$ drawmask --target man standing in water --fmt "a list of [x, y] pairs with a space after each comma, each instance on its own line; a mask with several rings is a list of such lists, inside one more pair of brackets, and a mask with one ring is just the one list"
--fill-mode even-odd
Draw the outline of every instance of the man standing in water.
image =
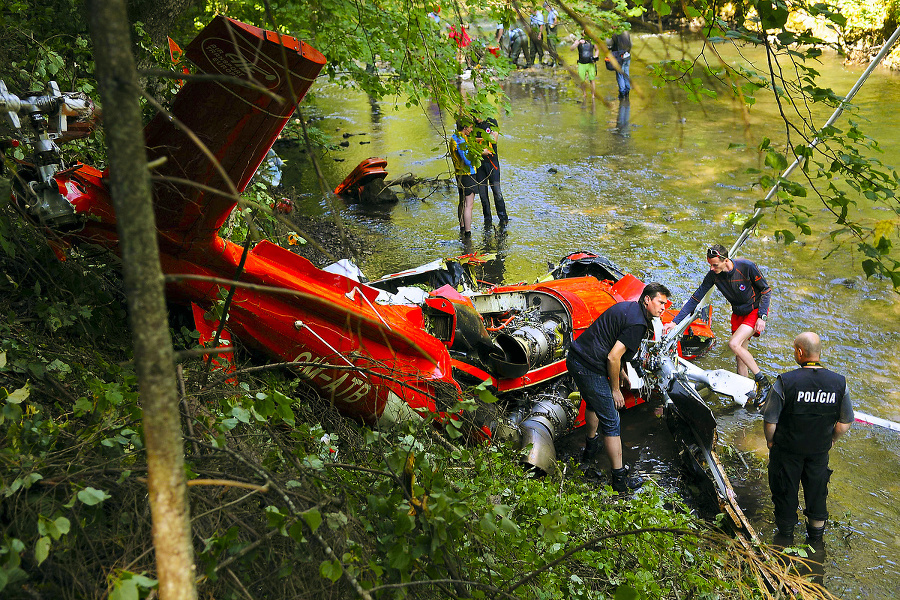
[[769, 380], [761, 371], [749, 350], [750, 337], [758, 337], [765, 331], [771, 294], [771, 290], [759, 269], [753, 262], [743, 259], [730, 259], [724, 246], [716, 244], [707, 249], [707, 259], [709, 270], [700, 285], [672, 322], [665, 325], [663, 333], [668, 333], [693, 312], [699, 302], [714, 285], [732, 305], [731, 329], [732, 335], [727, 345], [736, 356], [737, 373], [745, 377], [751, 372], [758, 387], [753, 399], [757, 407], [762, 404], [771, 387]]
[[529, 28], [530, 50], [526, 67], [530, 67], [534, 66], [536, 57], [539, 65], [543, 63], [544, 47], [544, 35], [545, 23], [543, 14], [540, 5], [535, 5], [534, 9], [529, 21]]
[[792, 540], [799, 504], [798, 493], [801, 482], [804, 488], [807, 542], [821, 542], [828, 516], [826, 503], [827, 487], [831, 473], [828, 465], [830, 449], [838, 439], [849, 430], [854, 420], [854, 413], [845, 377], [823, 367], [820, 361], [821, 341], [818, 335], [812, 332], [804, 332], [793, 341], [794, 359], [800, 367], [778, 377], [768, 397], [764, 411], [764, 433], [770, 453], [768, 475], [778, 533], [788, 540]]
[[628, 99], [631, 90], [630, 73], [630, 62], [632, 46], [629, 32], [625, 30], [615, 36], [607, 42], [608, 47], [618, 63], [618, 68], [613, 70], [615, 70], [618, 89], [618, 96], [620, 100]]
[[671, 292], [661, 283], [651, 283], [646, 285], [638, 301], [626, 301], [615, 304], [602, 313], [572, 344], [566, 360], [567, 371], [572, 375], [586, 405], [585, 417], [587, 433], [583, 461], [587, 462], [595, 459], [602, 443], [611, 464], [611, 486], [617, 493], [624, 493], [641, 486], [643, 482], [639, 476], [629, 476], [629, 469], [623, 462], [618, 409], [624, 408], [625, 403], [622, 386], [627, 383], [624, 370], [625, 362], [633, 359], [648, 331], [652, 331], [652, 319], [662, 315]]
[[546, 30], [546, 37], [547, 49], [551, 59], [549, 66], [552, 67], [558, 63], [557, 47], [559, 43], [559, 39], [557, 33], [559, 18], [559, 14], [555, 7], [546, 1], [543, 6], [547, 11], [547, 15], [545, 20]]
[[493, 196], [500, 227], [505, 227], [509, 220], [500, 187], [500, 178], [499, 159], [497, 149], [497, 144], [499, 136], [497, 119], [490, 117], [482, 121], [476, 121], [475, 129], [480, 139], [483, 135], [486, 145], [482, 157], [482, 161], [477, 170], [475, 177], [486, 227], [492, 224], [492, 214], [489, 193], [489, 188]]
[[577, 39], [571, 46], [571, 50], [578, 50], [577, 68], [583, 92], [583, 103], [586, 104], [588, 97], [588, 83], [591, 96], [591, 101], [593, 102], [595, 95], [596, 65], [599, 56], [598, 51], [594, 45], [590, 42], [586, 33], [583, 33], [581, 38]]

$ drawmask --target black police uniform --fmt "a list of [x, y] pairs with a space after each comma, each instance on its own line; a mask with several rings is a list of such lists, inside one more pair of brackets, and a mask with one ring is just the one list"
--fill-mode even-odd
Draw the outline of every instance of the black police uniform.
[[790, 531], [797, 521], [798, 491], [802, 482], [806, 507], [804, 513], [809, 520], [827, 520], [828, 516], [826, 505], [827, 487], [832, 471], [828, 466], [828, 458], [835, 422], [848, 423], [853, 421], [853, 410], [845, 377], [825, 368], [797, 368], [779, 376], [766, 403], [764, 418], [765, 422], [777, 424], [770, 453], [768, 476], [775, 512], [776, 523], [781, 531]]

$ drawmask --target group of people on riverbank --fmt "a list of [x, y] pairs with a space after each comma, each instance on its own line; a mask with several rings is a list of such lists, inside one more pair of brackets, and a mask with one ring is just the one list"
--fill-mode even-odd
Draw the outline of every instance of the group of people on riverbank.
[[[849, 430], [855, 417], [846, 378], [821, 364], [822, 345], [820, 337], [814, 332], [802, 332], [793, 341], [793, 357], [799, 368], [779, 375], [773, 384], [762, 372], [749, 350], [750, 339], [765, 333], [772, 291], [756, 264], [746, 259], [731, 258], [725, 246], [715, 244], [707, 249], [706, 258], [709, 269], [702, 282], [674, 319], [662, 329], [667, 334], [686, 318], [693, 318], [696, 307], [714, 285], [732, 306], [730, 349], [735, 353], [738, 375], [752, 374], [756, 383], [755, 395], [749, 399], [753, 406], [763, 409], [764, 435], [770, 451], [768, 473], [777, 529], [776, 542], [786, 545], [793, 543], [801, 483], [804, 491], [807, 543], [821, 543], [828, 515], [826, 501], [830, 476], [829, 451], [839, 437]], [[653, 331], [652, 320], [661, 316], [671, 295], [667, 287], [659, 283], [649, 283], [637, 301], [620, 302], [601, 314], [573, 344], [567, 358], [567, 366], [586, 404], [586, 436], [583, 461], [593, 461], [603, 447], [611, 465], [611, 486], [616, 492], [624, 493], [642, 486], [643, 480], [630, 472], [623, 460], [618, 409], [625, 407], [623, 388], [627, 386], [624, 364], [635, 357], [643, 340]]]
[[[547, 10], [546, 18], [540, 7], [535, 6], [527, 27], [521, 25], [508, 30], [508, 57], [513, 64], [518, 67], [520, 54], [525, 56], [525, 68], [530, 68], [536, 65], [544, 65], [544, 52], [546, 48], [549, 59], [548, 67], [556, 66], [560, 61], [557, 51], [560, 42], [557, 32], [559, 16], [555, 8], [546, 3], [542, 7]], [[630, 68], [632, 44], [629, 31], [624, 30], [605, 41], [610, 54], [603, 59], [606, 69], [615, 72], [619, 95], [619, 99], [627, 99], [631, 89]], [[600, 48], [591, 42], [587, 32], [582, 32], [580, 37], [571, 44], [570, 48], [578, 52], [577, 65], [578, 75], [586, 100], [588, 86], [593, 98], [597, 76], [596, 65], [600, 57]], [[505, 29], [504, 24], [498, 24], [497, 28], [496, 41], [502, 49]]]
[[[559, 32], [560, 17], [557, 8], [547, 1], [541, 5], [535, 4], [526, 21], [522, 16], [511, 24], [497, 23], [492, 46], [487, 46], [487, 50], [496, 55], [503, 51], [515, 67], [532, 68], [536, 66], [554, 67], [561, 63], [558, 51], [560, 43]], [[629, 31], [623, 30], [605, 42], [610, 54], [603, 60], [607, 70], [615, 72], [620, 99], [627, 98], [631, 88], [630, 77], [630, 62], [632, 46]], [[599, 59], [599, 48], [591, 42], [586, 32], [582, 32], [581, 37], [571, 44], [571, 50], [578, 50], [578, 76], [584, 89], [590, 88], [594, 93], [597, 75], [596, 64]], [[453, 23], [448, 25], [447, 34], [457, 47], [457, 58], [461, 63], [472, 62], [465, 55], [465, 51], [472, 43], [467, 23]], [[441, 25], [440, 7], [436, 6], [428, 15], [437, 25]]]

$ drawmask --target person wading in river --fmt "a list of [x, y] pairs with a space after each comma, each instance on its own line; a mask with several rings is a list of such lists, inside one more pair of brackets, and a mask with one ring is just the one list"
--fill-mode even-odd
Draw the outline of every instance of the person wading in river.
[[827, 487], [832, 471], [828, 468], [829, 451], [839, 437], [849, 430], [854, 420], [854, 413], [845, 377], [823, 367], [820, 361], [821, 341], [818, 335], [812, 332], [804, 332], [793, 341], [794, 359], [801, 367], [778, 376], [766, 402], [764, 412], [764, 433], [770, 453], [768, 475], [778, 533], [791, 542], [797, 518], [799, 485], [803, 483], [808, 542], [818, 542], [822, 540], [828, 514], [826, 505]]
[[475, 130], [479, 140], [485, 145], [482, 155], [482, 161], [476, 172], [475, 178], [484, 216], [485, 226], [492, 225], [492, 216], [489, 191], [493, 194], [494, 202], [499, 220], [500, 227], [505, 227], [509, 220], [500, 186], [500, 171], [497, 144], [499, 136], [497, 119], [490, 117], [475, 123]]
[[641, 486], [643, 482], [640, 477], [629, 475], [629, 469], [623, 462], [618, 409], [624, 408], [625, 402], [622, 388], [628, 385], [624, 370], [625, 362], [633, 359], [648, 331], [652, 331], [652, 319], [661, 317], [671, 292], [661, 283], [651, 283], [646, 285], [638, 301], [625, 301], [617, 303], [602, 313], [572, 344], [566, 360], [567, 371], [571, 374], [586, 405], [586, 443], [583, 455], [583, 462], [595, 460], [602, 442], [611, 464], [611, 487], [620, 494]]
[[630, 63], [632, 44], [629, 32], [626, 29], [607, 41], [607, 45], [612, 55], [618, 64], [618, 68], [612, 67], [616, 74], [617, 85], [619, 90], [618, 97], [621, 100], [627, 100], [629, 96], [631, 88], [630, 73]]
[[471, 231], [472, 215], [477, 184], [474, 178], [476, 169], [469, 154], [468, 136], [472, 133], [474, 124], [473, 118], [466, 116], [460, 116], [456, 122], [456, 132], [450, 137], [450, 153], [454, 168], [459, 194], [458, 215], [461, 235], [465, 237], [471, 237]]
[[583, 93], [583, 103], [586, 104], [588, 97], [588, 89], [590, 89], [592, 103], [595, 96], [595, 81], [597, 76], [596, 63], [599, 57], [599, 50], [590, 42], [586, 33], [583, 33], [581, 38], [577, 40], [571, 45], [571, 49], [578, 51], [577, 67]]
[[771, 388], [769, 380], [761, 371], [749, 350], [750, 337], [758, 337], [765, 331], [771, 294], [771, 289], [758, 268], [753, 262], [743, 259], [730, 259], [724, 246], [716, 244], [707, 249], [707, 259], [709, 270], [700, 285], [672, 322], [664, 325], [664, 333], [669, 333], [679, 323], [691, 314], [705, 295], [714, 285], [732, 305], [731, 329], [733, 333], [727, 345], [736, 356], [737, 374], [744, 376], [752, 373], [757, 386], [753, 401], [756, 406], [760, 406]]

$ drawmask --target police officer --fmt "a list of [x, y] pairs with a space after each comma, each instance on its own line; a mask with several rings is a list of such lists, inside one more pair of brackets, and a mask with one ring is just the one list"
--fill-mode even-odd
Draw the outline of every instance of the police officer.
[[821, 542], [828, 516], [826, 505], [827, 487], [832, 471], [828, 467], [829, 451], [837, 439], [849, 430], [855, 417], [845, 377], [823, 367], [820, 361], [821, 341], [818, 335], [812, 332], [804, 332], [793, 341], [794, 359], [801, 367], [778, 377], [769, 394], [764, 411], [764, 432], [770, 453], [768, 475], [778, 533], [785, 538], [792, 539], [797, 517], [799, 485], [803, 484], [807, 522], [807, 539], [809, 543]]

